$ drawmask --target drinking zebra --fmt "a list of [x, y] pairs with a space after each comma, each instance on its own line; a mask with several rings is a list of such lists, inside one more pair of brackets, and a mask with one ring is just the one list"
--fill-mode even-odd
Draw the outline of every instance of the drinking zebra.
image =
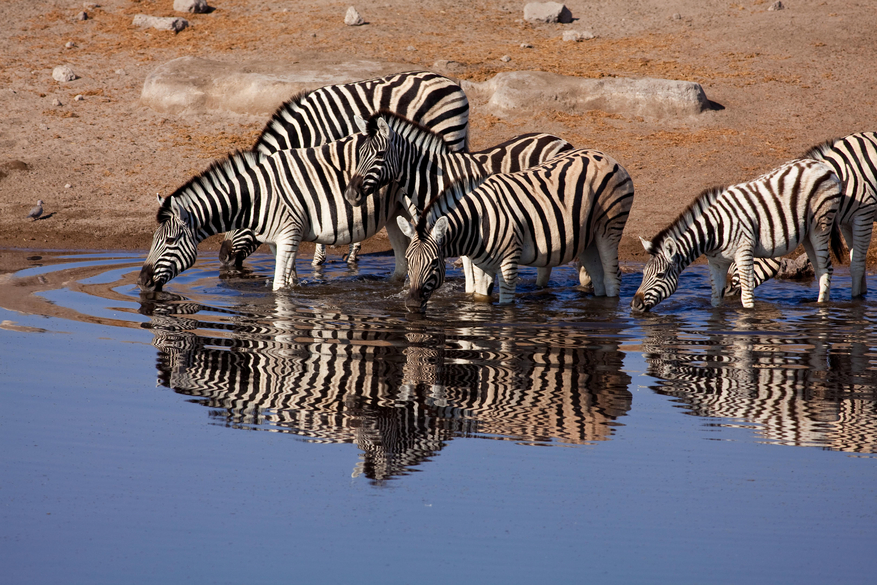
[[464, 181], [454, 184], [430, 203], [414, 227], [402, 218], [396, 218], [400, 228], [412, 240], [406, 252], [409, 265], [410, 290], [405, 303], [409, 311], [423, 310], [431, 295], [444, 281], [446, 256], [466, 256], [491, 279], [498, 273], [500, 282], [500, 304], [513, 302], [519, 265], [543, 267], [559, 266], [577, 258], [593, 280], [595, 295], [617, 296], [619, 291], [617, 247], [633, 200], [633, 183], [626, 170], [611, 158], [598, 151], [577, 149], [569, 151], [533, 168], [515, 173], [492, 175], [482, 181]]
[[[488, 149], [472, 153], [452, 152], [438, 134], [423, 126], [392, 112], [380, 111], [367, 120], [357, 119], [361, 131], [367, 134], [368, 138], [360, 153], [360, 162], [345, 192], [346, 200], [354, 206], [362, 204], [366, 197], [376, 192], [384, 186], [395, 182], [399, 184], [400, 206], [413, 208], [408, 210], [411, 215], [420, 215], [428, 203], [454, 183], [478, 181], [494, 173], [510, 173], [530, 168], [574, 148], [568, 142], [550, 134], [534, 133], [522, 135]], [[463, 256], [466, 292], [486, 296], [492, 283]], [[547, 283], [551, 268], [540, 269], [540, 285]]]
[[[267, 155], [281, 150], [320, 146], [357, 132], [353, 122], [354, 116], [367, 116], [383, 108], [396, 111], [433, 129], [445, 141], [451, 151], [465, 151], [468, 146], [468, 101], [459, 84], [448, 78], [428, 71], [412, 71], [353, 83], [327, 86], [311, 91], [301, 92], [279, 107], [251, 149]], [[257, 249], [262, 242], [258, 234], [250, 230], [234, 230], [227, 234], [221, 245], [219, 257], [222, 265], [240, 268], [242, 261]], [[322, 264], [326, 257], [324, 244], [317, 244], [312, 264], [316, 266]], [[355, 264], [361, 245], [356, 242], [351, 244], [346, 260], [350, 264]]]
[[820, 289], [818, 300], [822, 303], [828, 299], [832, 270], [829, 254], [829, 240], [841, 195], [839, 179], [830, 164], [810, 159], [797, 159], [789, 162], [749, 182], [725, 188], [708, 189], [699, 195], [678, 218], [651, 240], [640, 239], [651, 258], [644, 269], [642, 282], [631, 303], [633, 310], [647, 311], [676, 291], [680, 272], [697, 258], [705, 254], [709, 261], [712, 283], [712, 305], [720, 305], [730, 263], [736, 262], [740, 283], [742, 305], [747, 308], [753, 308], [753, 257], [779, 257], [794, 250], [801, 243], [814, 266]]
[[[361, 241], [376, 234], [397, 212], [396, 200], [375, 198], [374, 203], [357, 208], [346, 204], [342, 192], [357, 161], [356, 157], [365, 136], [357, 134], [320, 147], [279, 151], [269, 156], [255, 152], [239, 152], [213, 164], [208, 170], [192, 179], [161, 202], [157, 217], [160, 224], [154, 235], [152, 246], [139, 276], [139, 284], [143, 290], [160, 290], [163, 285], [195, 262], [198, 243], [208, 236], [236, 229], [250, 229], [277, 247], [273, 290], [297, 285], [295, 259], [300, 241], [311, 241], [330, 245]], [[405, 274], [404, 240], [395, 223], [390, 222], [387, 230], [396, 255], [395, 279], [403, 279]]]

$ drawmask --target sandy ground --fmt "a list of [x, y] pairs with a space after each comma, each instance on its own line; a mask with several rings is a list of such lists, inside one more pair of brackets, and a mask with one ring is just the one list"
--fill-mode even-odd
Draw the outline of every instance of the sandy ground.
[[[232, 62], [260, 58], [295, 59], [309, 52], [409, 63], [411, 69], [428, 68], [441, 59], [459, 62], [454, 75], [478, 82], [506, 70], [542, 70], [585, 77], [644, 76], [701, 82], [709, 98], [725, 108], [693, 117], [653, 120], [595, 111], [576, 116], [537, 111], [519, 119], [497, 119], [473, 102], [471, 114], [471, 145], [476, 150], [528, 131], [551, 131], [578, 146], [600, 148], [620, 161], [635, 179], [636, 198], [621, 250], [622, 260], [645, 258], [636, 236], [652, 236], [705, 187], [748, 180], [829, 138], [877, 128], [874, 87], [877, 82], [877, 11], [863, 2], [787, 0], [784, 10], [768, 10], [771, 2], [758, 0], [735, 3], [713, 0], [573, 0], [566, 3], [576, 20], [570, 24], [531, 25], [523, 21], [523, 2], [359, 0], [354, 4], [369, 24], [355, 28], [342, 24], [348, 4], [322, 0], [211, 0], [212, 14], [186, 15], [193, 26], [177, 34], [132, 26], [134, 13], [174, 17], [173, 0], [98, 0], [99, 7], [86, 8], [79, 0], [2, 0], [0, 8], [0, 190], [0, 248], [147, 250], [155, 227], [155, 193], [166, 195], [229, 150], [250, 147], [268, 117], [214, 114], [191, 117], [164, 116], [141, 105], [138, 98], [146, 76], [161, 63], [187, 55]], [[81, 78], [65, 84], [52, 79], [53, 67], [68, 63]], [[577, 43], [560, 40], [565, 30], [590, 31], [597, 38]], [[45, 201], [45, 217], [35, 222], [25, 217], [38, 198]], [[387, 248], [386, 240], [377, 238], [366, 244], [372, 250]], [[216, 249], [215, 239], [201, 246]]]

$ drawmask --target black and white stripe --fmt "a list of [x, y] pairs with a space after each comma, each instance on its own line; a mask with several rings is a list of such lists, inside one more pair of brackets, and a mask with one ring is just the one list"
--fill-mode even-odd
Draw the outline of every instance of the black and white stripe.
[[782, 257], [802, 243], [813, 264], [820, 287], [819, 302], [828, 300], [832, 269], [829, 254], [829, 240], [841, 195], [840, 182], [832, 167], [824, 162], [808, 159], [799, 159], [789, 162], [752, 181], [725, 188], [716, 188], [705, 191], [672, 223], [651, 240], [641, 240], [651, 258], [644, 269], [642, 282], [631, 304], [633, 309], [647, 311], [672, 294], [676, 289], [680, 272], [702, 254], [708, 257], [712, 281], [712, 302], [715, 307], [720, 304], [730, 264], [735, 261], [740, 279], [742, 305], [747, 308], [753, 307], [753, 257]]
[[[397, 112], [432, 129], [444, 140], [451, 151], [465, 151], [468, 146], [468, 100], [457, 82], [438, 74], [426, 71], [413, 71], [352, 83], [326, 86], [309, 92], [302, 92], [285, 103], [277, 110], [254, 145], [252, 150], [268, 155], [281, 150], [315, 147], [343, 138], [358, 131], [353, 121], [355, 116], [366, 117], [383, 108]], [[237, 266], [260, 245], [259, 235], [250, 230], [240, 230], [227, 235], [220, 252], [220, 259], [223, 264]], [[325, 247], [319, 243], [315, 249], [313, 265], [322, 264], [326, 259]], [[348, 264], [355, 264], [360, 246], [358, 242], [351, 244], [347, 260]]]
[[625, 169], [605, 154], [592, 150], [571, 150], [533, 168], [515, 173], [492, 175], [479, 184], [459, 183], [453, 185], [430, 204], [414, 228], [400, 216], [398, 225], [412, 240], [406, 253], [409, 264], [410, 291], [405, 303], [409, 310], [423, 310], [432, 293], [444, 282], [444, 257], [466, 256], [492, 280], [497, 273], [500, 278], [500, 303], [511, 303], [514, 299], [519, 265], [547, 268], [578, 260], [592, 278], [595, 295], [618, 296], [619, 288], [617, 250], [634, 196], [633, 182]]
[[[454, 184], [477, 182], [491, 174], [516, 172], [533, 167], [574, 148], [566, 141], [550, 134], [534, 133], [522, 135], [490, 148], [472, 153], [452, 152], [443, 142], [440, 136], [426, 127], [391, 112], [381, 111], [360, 123], [360, 129], [369, 136], [360, 153], [360, 162], [345, 193], [347, 200], [354, 205], [361, 205], [367, 197], [375, 193], [384, 186], [396, 182], [400, 188], [397, 192], [400, 207], [407, 208], [411, 216], [420, 216], [430, 201]], [[464, 256], [463, 262], [466, 279], [466, 292], [486, 295], [492, 282]], [[540, 271], [540, 284], [546, 284], [550, 273], [550, 267]]]
[[[155, 234], [151, 250], [141, 271], [139, 283], [144, 290], [156, 290], [195, 262], [198, 243], [208, 236], [236, 229], [250, 229], [276, 246], [277, 253], [273, 290], [297, 284], [295, 259], [301, 240], [331, 245], [361, 241], [376, 234], [395, 213], [396, 205], [390, 198], [375, 198], [375, 202], [385, 201], [383, 206], [352, 207], [344, 201], [343, 188], [349, 180], [349, 169], [354, 168], [360, 144], [366, 139], [363, 135], [354, 135], [321, 147], [280, 151], [269, 156], [254, 152], [236, 153], [214, 164], [205, 172], [189, 181], [161, 203], [158, 218], [160, 225]], [[402, 279], [405, 273], [404, 240], [393, 221], [389, 223], [387, 230], [397, 258], [395, 278]]]

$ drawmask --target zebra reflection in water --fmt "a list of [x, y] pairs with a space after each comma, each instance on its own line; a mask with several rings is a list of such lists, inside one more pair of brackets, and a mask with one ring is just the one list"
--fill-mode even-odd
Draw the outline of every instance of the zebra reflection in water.
[[[780, 315], [715, 314], [705, 328], [692, 328], [672, 317], [655, 319], [643, 326], [646, 337], [643, 343], [643, 353], [648, 365], [647, 374], [661, 379], [653, 390], [679, 400], [691, 415], [729, 419], [722, 427], [758, 425], [758, 434], [770, 442], [796, 446], [817, 446], [833, 450], [869, 453], [877, 453], [877, 389], [873, 374], [877, 364], [877, 358], [869, 348], [868, 330], [862, 307], [854, 308], [845, 316], [831, 315], [829, 310], [818, 311], [807, 323], [789, 323], [787, 317]], [[786, 321], [785, 331], [770, 331], [774, 323]]]
[[610, 439], [614, 424], [631, 409], [630, 378], [621, 369], [623, 358], [616, 341], [563, 328], [524, 332], [526, 340], [518, 338], [513, 327], [503, 328], [492, 337], [481, 329], [441, 327], [431, 323], [396, 321], [345, 314], [339, 310], [297, 306], [285, 295], [271, 295], [272, 308], [241, 305], [230, 318], [197, 315], [215, 310], [179, 299], [144, 303], [142, 311], [149, 315], [158, 355], [159, 382], [211, 409], [210, 418], [229, 427], [292, 433], [319, 442], [354, 443], [363, 451], [353, 475], [362, 474], [377, 483], [412, 472], [437, 455], [448, 441], [456, 437], [498, 438], [533, 444], [554, 442], [583, 443]]

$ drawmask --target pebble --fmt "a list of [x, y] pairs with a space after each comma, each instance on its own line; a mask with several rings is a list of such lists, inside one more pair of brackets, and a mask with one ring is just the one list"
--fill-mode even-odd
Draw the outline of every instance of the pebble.
[[565, 31], [562, 36], [563, 41], [572, 41], [577, 42], [583, 40], [589, 40], [595, 38], [594, 34], [588, 31]]
[[73, 188], [71, 187], [73, 186], [69, 183], [65, 184], [64, 188], [67, 189]]
[[62, 105], [61, 101], [57, 98], [54, 98], [52, 102], [52, 105], [57, 107], [58, 106], [62, 106]]
[[126, 71], [123, 69], [118, 69], [114, 72], [118, 75], [122, 76], [126, 75]]
[[529, 49], [533, 48], [533, 45], [529, 43], [523, 42], [525, 43], [521, 43], [520, 47], [522, 48]]
[[499, 59], [503, 62], [507, 63], [511, 61], [512, 60], [510, 56], [508, 55], [504, 55]]
[[681, 20], [682, 18], [681, 14], [679, 13], [674, 13], [671, 18], [673, 19], [671, 20]]
[[349, 26], [360, 26], [366, 24], [365, 21], [355, 8], [356, 7], [350, 6], [345, 14], [344, 23]]
[[74, 97], [74, 101], [82, 101], [84, 100], [84, 96], [81, 94], [79, 94]]
[[572, 22], [572, 16], [570, 11], [565, 5], [555, 2], [546, 2], [544, 3], [532, 2], [525, 5], [524, 10], [524, 20], [528, 22], [537, 23], [568, 23]]
[[65, 44], [65, 48], [70, 49], [76, 47], [75, 43], [71, 41], [69, 41]]
[[85, 11], [81, 12], [77, 15], [77, 20], [82, 21], [88, 20], [88, 15]]
[[64, 65], [58, 66], [53, 69], [52, 77], [57, 81], [62, 82], [67, 82], [75, 80], [78, 77], [69, 66]]
[[770, 11], [778, 11], [783, 10], [786, 8], [781, 0], [778, 0], [772, 4], [767, 10]]
[[405, 49], [408, 51], [415, 51], [417, 50], [416, 47], [410, 45]]
[[179, 32], [189, 26], [189, 22], [186, 19], [173, 17], [157, 17], [141, 14], [134, 15], [132, 25], [142, 27], [151, 27], [159, 30]]

